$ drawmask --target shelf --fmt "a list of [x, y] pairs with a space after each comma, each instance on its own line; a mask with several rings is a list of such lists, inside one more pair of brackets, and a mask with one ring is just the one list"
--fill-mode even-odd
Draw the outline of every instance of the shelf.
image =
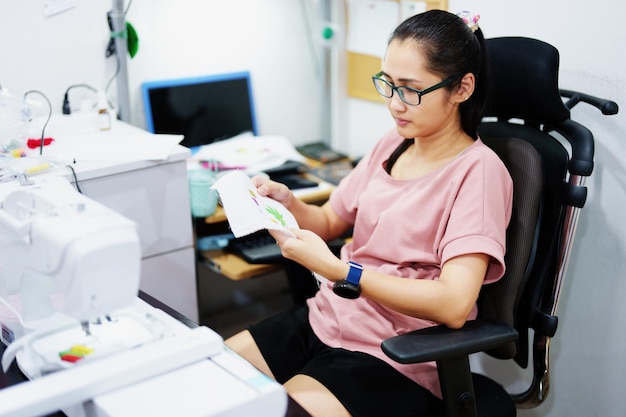
[[246, 279], [274, 271], [281, 268], [281, 264], [250, 264], [237, 255], [220, 250], [206, 251], [201, 252], [204, 262], [210, 269], [227, 277], [228, 278], [236, 281]]

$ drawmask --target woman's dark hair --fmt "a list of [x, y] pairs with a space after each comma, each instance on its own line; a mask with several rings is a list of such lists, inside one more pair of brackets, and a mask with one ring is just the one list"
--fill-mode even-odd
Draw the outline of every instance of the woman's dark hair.
[[457, 15], [441, 10], [431, 10], [411, 17], [400, 24], [390, 36], [389, 43], [395, 40], [400, 41], [413, 41], [420, 47], [420, 51], [424, 53], [429, 71], [442, 75], [443, 79], [455, 77], [456, 81], [445, 87], [450, 90], [460, 85], [461, 78], [468, 73], [473, 73], [476, 79], [474, 92], [471, 97], [460, 105], [462, 129], [472, 138], [477, 139], [477, 127], [481, 120], [487, 96], [487, 68], [484, 37], [479, 27], [474, 31]]

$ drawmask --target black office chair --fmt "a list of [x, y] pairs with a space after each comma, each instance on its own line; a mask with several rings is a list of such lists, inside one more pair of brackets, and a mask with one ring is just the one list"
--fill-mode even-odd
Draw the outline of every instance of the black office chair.
[[[600, 109], [603, 115], [617, 114], [618, 106], [614, 102], [567, 90], [558, 90], [559, 53], [555, 48], [539, 40], [517, 37], [487, 39], [486, 46], [490, 68], [489, 101], [484, 120], [479, 129], [481, 139], [497, 152], [509, 170], [514, 181], [513, 214], [507, 233], [506, 274], [501, 280], [482, 289], [479, 299], [479, 317], [458, 330], [439, 326], [394, 337], [384, 341], [381, 346], [387, 355], [401, 363], [436, 361], [442, 389], [445, 416], [489, 416], [500, 417], [515, 416], [517, 408], [536, 407], [545, 399], [549, 388], [549, 344], [557, 329], [556, 309], [580, 208], [586, 203], [584, 180], [593, 170], [594, 142], [592, 132], [570, 118], [570, 108], [582, 101]], [[532, 345], [533, 380], [525, 393], [510, 395], [502, 386], [485, 376], [471, 373], [467, 355], [482, 351], [498, 359], [513, 359], [521, 368], [527, 368], [529, 360], [529, 332], [534, 334]]]

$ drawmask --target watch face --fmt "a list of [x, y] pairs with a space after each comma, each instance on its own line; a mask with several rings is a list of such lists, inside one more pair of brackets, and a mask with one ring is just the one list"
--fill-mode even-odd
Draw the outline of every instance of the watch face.
[[355, 299], [359, 297], [361, 291], [360, 286], [350, 283], [345, 280], [335, 282], [333, 286], [333, 290], [335, 294], [344, 298]]

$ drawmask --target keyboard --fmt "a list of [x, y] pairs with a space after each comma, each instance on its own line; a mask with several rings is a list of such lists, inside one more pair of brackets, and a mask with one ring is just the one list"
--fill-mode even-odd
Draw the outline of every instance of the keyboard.
[[246, 236], [231, 239], [225, 249], [240, 256], [249, 263], [254, 264], [261, 264], [278, 263], [284, 260], [279, 247], [274, 239], [265, 229]]
[[[280, 247], [276, 243], [273, 237], [266, 230], [262, 230], [249, 235], [238, 238], [231, 238], [225, 250], [234, 253], [240, 256], [246, 261], [251, 264], [266, 264], [279, 263], [285, 260], [281, 253]], [[338, 256], [341, 248], [346, 241], [342, 238], [338, 238], [328, 242], [329, 249]]]

